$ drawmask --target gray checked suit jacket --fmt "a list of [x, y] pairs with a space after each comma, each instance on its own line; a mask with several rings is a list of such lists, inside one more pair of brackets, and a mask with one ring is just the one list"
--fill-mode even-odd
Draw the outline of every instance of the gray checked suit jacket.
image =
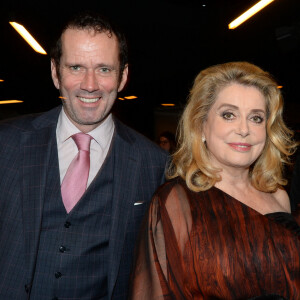
[[[0, 126], [0, 300], [8, 299], [19, 300], [28, 299], [28, 291], [34, 277], [34, 272], [39, 245], [39, 240], [46, 185], [46, 176], [57, 176], [57, 172], [47, 168], [51, 149], [57, 151], [56, 142], [56, 126], [61, 107], [57, 107], [49, 112], [36, 116], [23, 117], [13, 121], [4, 121]], [[112, 224], [109, 248], [108, 299], [126, 299], [127, 295], [128, 279], [132, 261], [134, 242], [138, 232], [140, 223], [150, 200], [157, 187], [164, 182], [164, 170], [167, 158], [167, 154], [141, 135], [119, 122], [115, 119], [116, 131], [114, 137], [114, 147], [116, 147], [117, 159], [115, 165], [114, 189], [112, 203]], [[143, 203], [140, 205], [133, 205], [136, 203]]]

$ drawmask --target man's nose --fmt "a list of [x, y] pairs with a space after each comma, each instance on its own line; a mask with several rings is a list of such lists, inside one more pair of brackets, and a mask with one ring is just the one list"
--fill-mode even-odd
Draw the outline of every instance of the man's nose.
[[95, 91], [99, 89], [99, 84], [97, 80], [96, 76], [93, 70], [87, 70], [81, 83], [81, 89], [85, 90], [89, 92], [91, 92]]

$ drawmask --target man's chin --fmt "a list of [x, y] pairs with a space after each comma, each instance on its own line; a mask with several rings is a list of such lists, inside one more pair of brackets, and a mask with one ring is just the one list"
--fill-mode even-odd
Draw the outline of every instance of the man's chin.
[[101, 124], [108, 116], [107, 114], [106, 116], [98, 118], [82, 118], [74, 120], [72, 121], [74, 122], [81, 126], [97, 126]]

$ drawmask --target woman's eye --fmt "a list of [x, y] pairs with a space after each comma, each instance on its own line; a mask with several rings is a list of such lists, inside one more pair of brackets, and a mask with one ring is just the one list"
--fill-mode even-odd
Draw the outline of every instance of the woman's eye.
[[258, 123], [258, 124], [263, 122], [265, 120], [260, 116], [253, 116], [251, 119], [253, 122]]
[[223, 114], [222, 112], [222, 117], [226, 120], [232, 120], [234, 118], [234, 114], [230, 112], [224, 112]]

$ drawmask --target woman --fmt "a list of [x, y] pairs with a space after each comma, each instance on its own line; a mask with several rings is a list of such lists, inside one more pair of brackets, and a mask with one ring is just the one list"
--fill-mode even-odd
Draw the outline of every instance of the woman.
[[282, 187], [287, 182], [282, 177], [283, 163], [288, 163], [288, 157], [295, 151], [296, 145], [291, 139], [292, 133], [285, 125], [282, 118], [282, 98], [276, 83], [269, 74], [254, 65], [244, 62], [234, 62], [211, 67], [201, 72], [196, 79], [180, 124], [179, 148], [175, 154], [168, 175], [171, 180], [161, 187], [153, 198], [147, 218], [144, 222], [138, 246], [131, 287], [130, 299], [300, 299], [300, 255], [299, 226], [290, 213], [289, 197]]

